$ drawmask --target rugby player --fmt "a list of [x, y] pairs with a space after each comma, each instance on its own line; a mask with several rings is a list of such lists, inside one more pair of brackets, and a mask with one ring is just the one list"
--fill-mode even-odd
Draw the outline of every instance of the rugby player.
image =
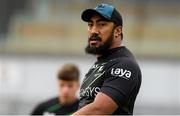
[[73, 113], [78, 110], [79, 101], [77, 97], [76, 98], [76, 93], [79, 88], [79, 71], [77, 67], [75, 65], [71, 64], [67, 64], [63, 66], [58, 72], [57, 78], [59, 91], [59, 96], [48, 100], [42, 103], [41, 103], [33, 110], [32, 115], [49, 115], [47, 114], [54, 115], [69, 115]]
[[85, 77], [80, 89], [80, 97], [79, 110], [73, 114], [76, 115], [95, 115], [99, 114], [104, 115], [104, 114], [127, 115], [132, 115], [136, 97], [139, 91], [141, 83], [141, 71], [138, 64], [135, 59], [135, 58], [128, 48], [122, 45], [123, 37], [123, 22], [122, 17], [120, 13], [114, 6], [107, 4], [99, 4], [97, 7], [84, 10], [82, 13], [81, 17], [83, 21], [87, 22], [88, 26], [88, 44], [85, 50], [87, 54], [88, 53], [96, 56], [97, 60], [85, 76]]

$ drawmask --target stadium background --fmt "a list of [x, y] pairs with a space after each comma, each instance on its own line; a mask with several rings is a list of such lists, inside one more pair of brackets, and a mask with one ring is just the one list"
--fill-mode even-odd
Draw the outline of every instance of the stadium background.
[[[95, 57], [85, 54], [84, 49], [87, 43], [87, 24], [81, 21], [80, 15], [83, 10], [90, 7], [95, 7], [97, 4], [103, 2], [98, 0], [26, 0], [0, 0], [0, 114], [29, 114], [38, 103], [49, 98], [57, 95], [56, 76], [57, 71], [64, 63], [74, 63], [81, 69], [81, 80], [89, 68], [96, 61]], [[180, 2], [176, 0], [103, 0], [104, 3], [110, 3], [117, 7], [122, 13], [124, 20], [124, 43], [135, 55], [139, 63], [142, 70], [143, 79], [141, 89], [135, 105], [135, 114], [180, 114], [180, 29]]]

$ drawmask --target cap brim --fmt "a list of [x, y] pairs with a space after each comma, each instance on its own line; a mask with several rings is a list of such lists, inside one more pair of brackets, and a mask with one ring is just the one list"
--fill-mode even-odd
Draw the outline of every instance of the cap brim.
[[86, 22], [90, 21], [91, 17], [95, 14], [98, 14], [106, 19], [111, 20], [109, 19], [99, 12], [94, 9], [86, 9], [86, 10], [82, 12], [81, 19]]

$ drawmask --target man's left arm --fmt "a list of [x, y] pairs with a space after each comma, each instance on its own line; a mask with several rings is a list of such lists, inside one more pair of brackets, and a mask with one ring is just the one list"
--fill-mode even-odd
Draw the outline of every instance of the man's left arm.
[[82, 115], [87, 114], [85, 115], [100, 114], [112, 114], [118, 107], [118, 105], [111, 98], [105, 94], [101, 92], [99, 92], [96, 96], [94, 101], [91, 103], [82, 108], [73, 114], [74, 115]]

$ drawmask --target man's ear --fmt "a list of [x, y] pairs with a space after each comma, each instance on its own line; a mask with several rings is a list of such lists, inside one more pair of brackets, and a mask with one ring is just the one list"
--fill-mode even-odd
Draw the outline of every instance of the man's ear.
[[115, 38], [119, 37], [121, 35], [122, 31], [122, 27], [121, 26], [117, 26], [116, 28], [115, 26], [115, 31], [114, 32]]

